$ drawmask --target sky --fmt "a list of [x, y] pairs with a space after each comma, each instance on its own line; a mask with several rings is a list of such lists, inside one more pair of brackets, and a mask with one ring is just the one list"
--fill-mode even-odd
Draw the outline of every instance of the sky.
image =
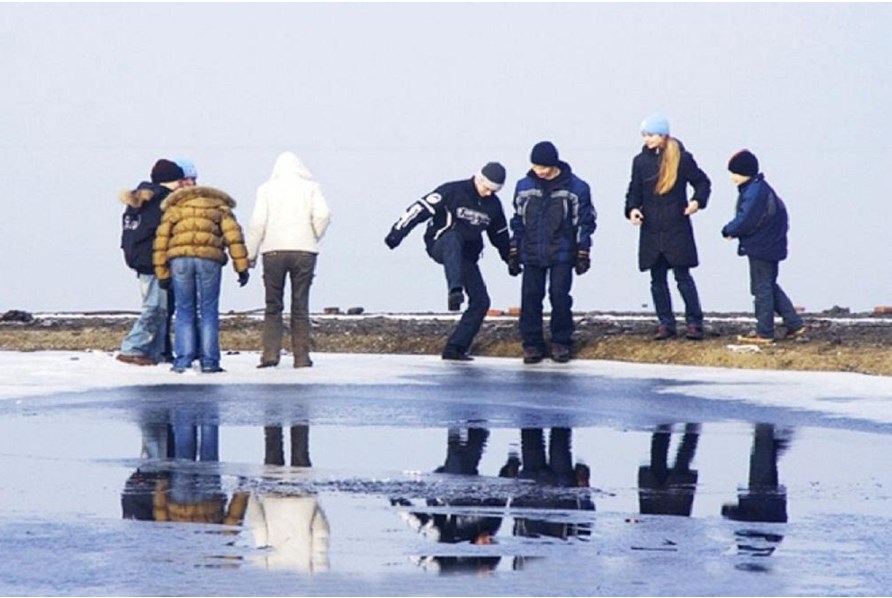
[[[0, 4], [0, 196], [3, 202], [0, 310], [53, 311], [139, 310], [139, 288], [120, 251], [120, 192], [146, 179], [156, 159], [186, 157], [196, 162], [200, 182], [224, 190], [237, 201], [236, 217], [247, 226], [257, 193], [281, 151], [294, 151], [317, 177], [334, 216], [321, 245], [310, 309], [363, 307], [367, 312], [446, 311], [443, 270], [424, 253], [421, 226], [393, 252], [382, 242], [392, 223], [414, 201], [444, 182], [468, 178], [488, 161], [501, 161], [508, 170], [508, 182], [499, 195], [509, 217], [514, 183], [528, 171], [530, 149], [539, 140], [551, 140], [576, 173], [591, 185], [598, 220], [591, 271], [573, 282], [574, 310], [651, 311], [649, 276], [637, 270], [637, 230], [624, 219], [623, 208], [632, 157], [641, 150], [640, 121], [660, 112], [714, 183], [710, 204], [693, 218], [701, 264], [694, 272], [705, 311], [751, 311], [747, 265], [718, 231], [732, 217], [736, 192], [725, 169], [729, 156], [745, 146], [759, 157], [762, 169], [790, 210], [790, 258], [781, 265], [780, 282], [796, 305], [815, 312], [838, 306], [861, 312], [892, 303], [892, 278], [885, 211], [892, 169], [889, 110], [892, 105], [892, 4], [603, 4], [599, 3], [271, 4]], [[480, 260], [494, 308], [503, 309], [520, 304], [520, 278], [510, 278], [495, 249], [488, 247]], [[264, 293], [259, 267], [243, 289], [227, 264], [220, 302], [221, 312], [262, 309]]]

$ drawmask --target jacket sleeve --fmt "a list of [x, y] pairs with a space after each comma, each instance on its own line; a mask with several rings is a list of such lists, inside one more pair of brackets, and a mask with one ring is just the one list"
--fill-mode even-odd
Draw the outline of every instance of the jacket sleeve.
[[694, 191], [691, 201], [697, 200], [700, 209], [706, 208], [711, 192], [711, 182], [707, 175], [698, 166], [692, 154], [686, 151], [683, 155], [684, 165], [684, 176], [688, 183], [693, 187]]
[[747, 236], [757, 229], [765, 209], [765, 199], [766, 195], [760, 185], [751, 185], [741, 193], [735, 218], [723, 227], [722, 235], [726, 237], [738, 238]]
[[317, 242], [322, 239], [331, 221], [331, 213], [326, 201], [318, 185], [314, 191], [312, 199], [312, 226]]
[[515, 188], [513, 203], [514, 212], [510, 222], [511, 238], [510, 245], [515, 247], [517, 251], [522, 253], [522, 240], [524, 236], [525, 228], [524, 218], [525, 200], [520, 196], [521, 186], [519, 182]]
[[164, 211], [160, 225], [158, 227], [153, 243], [153, 259], [152, 261], [156, 277], [160, 280], [165, 280], [170, 278], [170, 274], [167, 259], [167, 251], [174, 221], [174, 208]]
[[592, 244], [592, 237], [597, 226], [596, 220], [597, 214], [592, 201], [590, 187], [587, 183], [583, 183], [578, 198], [577, 212], [575, 225], [577, 234], [577, 248], [584, 250], [589, 250]]
[[400, 242], [408, 235], [415, 226], [431, 218], [439, 210], [445, 209], [445, 198], [440, 187], [419, 200], [410, 205], [409, 207], [396, 223], [391, 227], [391, 234]]
[[490, 241], [497, 249], [502, 260], [507, 263], [509, 254], [510, 242], [509, 227], [500, 201], [494, 196], [492, 196], [498, 207], [498, 208], [487, 230], [487, 234]]
[[236, 272], [240, 273], [249, 270], [248, 259], [248, 253], [245, 246], [243, 233], [241, 228], [232, 212], [227, 211], [223, 217], [221, 224], [221, 229], [224, 242], [233, 261], [233, 266]]
[[257, 199], [249, 224], [247, 235], [246, 246], [249, 260], [253, 261], [257, 259], [260, 246], [265, 236], [268, 217], [268, 202], [266, 194], [262, 188], [258, 190]]
[[632, 209], [641, 209], [643, 203], [642, 184], [642, 179], [640, 169], [637, 165], [637, 161], [633, 159], [631, 171], [630, 182], [627, 191], [624, 212], [625, 217], [628, 219]]

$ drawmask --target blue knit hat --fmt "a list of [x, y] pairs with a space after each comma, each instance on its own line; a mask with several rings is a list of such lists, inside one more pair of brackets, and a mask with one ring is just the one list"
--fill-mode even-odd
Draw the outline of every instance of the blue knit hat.
[[184, 178], [188, 178], [197, 179], [198, 175], [197, 170], [193, 162], [190, 160], [182, 158], [177, 158], [175, 161], [178, 166], [183, 170], [184, 174]]
[[658, 114], [654, 114], [644, 119], [641, 124], [641, 132], [643, 133], [668, 136], [670, 132], [669, 122], [666, 118]]

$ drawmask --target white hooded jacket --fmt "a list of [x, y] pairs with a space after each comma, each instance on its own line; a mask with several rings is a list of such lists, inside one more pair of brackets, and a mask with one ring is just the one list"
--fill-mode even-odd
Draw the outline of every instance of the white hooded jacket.
[[258, 188], [256, 204], [249, 224], [246, 243], [249, 260], [253, 263], [259, 254], [275, 251], [304, 251], [318, 254], [318, 245], [330, 222], [331, 215], [318, 183], [314, 179], [312, 174], [294, 153], [287, 151], [278, 156], [270, 179]]

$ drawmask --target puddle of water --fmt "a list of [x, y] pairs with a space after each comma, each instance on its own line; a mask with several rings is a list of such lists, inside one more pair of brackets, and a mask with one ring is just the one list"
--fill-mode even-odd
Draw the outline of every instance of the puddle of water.
[[[892, 580], [882, 556], [889, 550], [892, 474], [877, 458], [892, 449], [891, 435], [860, 430], [726, 421], [532, 428], [492, 427], [482, 420], [449, 427], [309, 424], [285, 427], [228, 423], [218, 412], [189, 404], [180, 410], [157, 410], [149, 417], [99, 417], [96, 412], [59, 409], [0, 418], [0, 542], [6, 555], [0, 565], [0, 591], [19, 594], [376, 594], [551, 594], [696, 595], [877, 594], [889, 589]], [[63, 564], [47, 579], [44, 563], [62, 555]]]

